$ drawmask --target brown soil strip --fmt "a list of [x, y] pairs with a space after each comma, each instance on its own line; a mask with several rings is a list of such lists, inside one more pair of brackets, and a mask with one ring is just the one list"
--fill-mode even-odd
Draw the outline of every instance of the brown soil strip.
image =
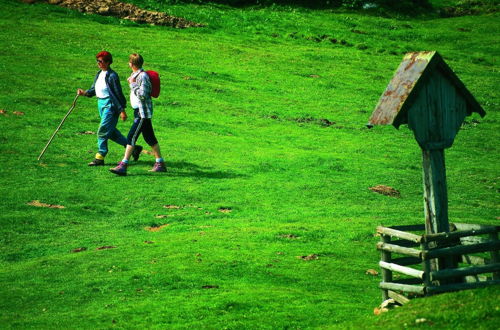
[[[104, 16], [112, 16], [140, 23], [173, 27], [178, 28], [203, 27], [204, 25], [187, 20], [183, 18], [169, 15], [165, 13], [147, 10], [142, 9], [134, 5], [127, 3], [123, 3], [116, 0], [43, 0], [51, 4], [76, 10], [77, 10], [83, 13], [96, 14]], [[32, 3], [36, 1], [26, 1], [24, 2]]]

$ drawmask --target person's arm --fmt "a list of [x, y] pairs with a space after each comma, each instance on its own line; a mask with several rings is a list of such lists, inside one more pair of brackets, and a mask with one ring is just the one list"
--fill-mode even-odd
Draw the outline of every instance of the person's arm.
[[95, 96], [95, 89], [93, 84], [92, 87], [89, 89], [85, 91], [85, 90], [79, 88], [78, 90], [77, 88], [77, 94], [80, 95], [90, 97]]
[[133, 93], [138, 97], [140, 101], [139, 112], [139, 116], [142, 118], [146, 118], [146, 115], [144, 107], [147, 99], [151, 97], [151, 83], [149, 77], [146, 72], [142, 72], [135, 78], [129, 78], [130, 87]]
[[140, 72], [142, 73], [138, 75], [136, 79], [132, 79], [130, 83], [130, 87], [133, 93], [142, 101], [146, 100], [146, 99], [151, 97], [151, 83], [149, 77], [146, 72]]
[[123, 112], [125, 110], [126, 106], [126, 99], [123, 93], [121, 86], [120, 80], [118, 75], [116, 72], [112, 72], [114, 73], [110, 75], [109, 79], [111, 87], [120, 104], [120, 108], [119, 110]]

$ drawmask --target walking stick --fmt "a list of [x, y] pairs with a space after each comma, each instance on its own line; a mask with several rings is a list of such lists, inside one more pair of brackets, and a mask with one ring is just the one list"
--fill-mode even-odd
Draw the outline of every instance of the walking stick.
[[38, 158], [39, 161], [43, 155], [48, 147], [51, 143], [53, 139], [67, 118], [73, 110], [76, 104], [77, 98], [78, 100], [79, 95], [77, 94], [73, 102], [71, 107], [67, 113], [64, 117], [59, 125], [52, 135], [48, 142], [42, 151]]

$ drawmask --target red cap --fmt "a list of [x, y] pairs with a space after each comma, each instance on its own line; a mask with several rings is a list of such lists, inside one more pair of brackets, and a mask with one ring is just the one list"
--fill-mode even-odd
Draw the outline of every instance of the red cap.
[[98, 57], [104, 58], [102, 59], [110, 64], [112, 63], [112, 57], [111, 53], [110, 53], [106, 51], [100, 51], [96, 56], [96, 58], [100, 58]]

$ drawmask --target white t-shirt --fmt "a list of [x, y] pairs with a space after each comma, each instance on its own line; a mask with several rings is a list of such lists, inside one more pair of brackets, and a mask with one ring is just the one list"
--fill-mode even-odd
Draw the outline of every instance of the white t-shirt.
[[[140, 106], [140, 100], [134, 93], [132, 89], [131, 88], [130, 97], [130, 102], [132, 109], [138, 109]], [[135, 77], [136, 78], [139, 76], [140, 72], [136, 73], [132, 73], [131, 77]]]
[[106, 98], [110, 97], [108, 89], [106, 85], [105, 78], [107, 71], [101, 71], [97, 80], [95, 84], [95, 87], [96, 97], [101, 98]]
[[130, 95], [130, 99], [131, 107], [134, 109], [138, 109], [140, 106], [140, 101], [138, 97], [131, 91]]

